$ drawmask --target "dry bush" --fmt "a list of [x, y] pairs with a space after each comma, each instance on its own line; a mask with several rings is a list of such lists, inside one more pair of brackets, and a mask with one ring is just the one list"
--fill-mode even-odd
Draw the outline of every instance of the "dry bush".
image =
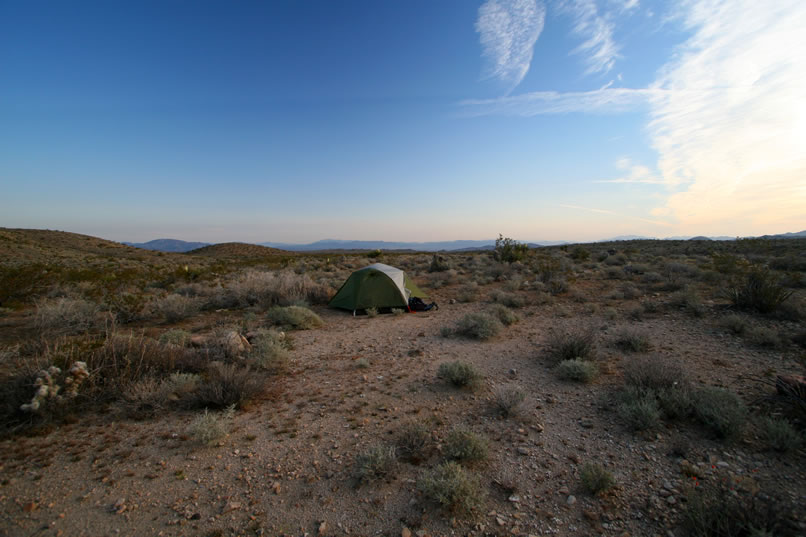
[[397, 468], [396, 451], [395, 447], [391, 446], [376, 445], [369, 448], [356, 456], [354, 471], [356, 477], [360, 483], [365, 483], [387, 477]]
[[457, 321], [452, 333], [470, 338], [482, 340], [490, 339], [499, 333], [503, 327], [501, 322], [497, 318], [493, 317], [486, 313], [478, 312], [473, 312], [467, 314]]
[[598, 367], [595, 362], [585, 360], [578, 358], [560, 361], [555, 367], [555, 371], [560, 379], [575, 381], [583, 383], [590, 383], [597, 377], [599, 372]]
[[59, 335], [85, 333], [104, 325], [100, 315], [101, 310], [97, 304], [86, 300], [62, 297], [62, 298], [39, 300], [36, 304], [36, 310], [35, 321], [37, 329], [49, 335]]
[[584, 360], [591, 360], [595, 357], [596, 351], [596, 336], [594, 330], [589, 327], [577, 327], [557, 330], [551, 333], [547, 341], [546, 346], [548, 356], [556, 363], [566, 360], [573, 360], [578, 358]]
[[632, 328], [623, 328], [615, 335], [614, 343], [618, 348], [626, 352], [631, 352], [640, 353], [647, 352], [651, 349], [651, 345], [649, 335], [644, 331]]
[[746, 318], [740, 315], [732, 314], [723, 318], [721, 322], [722, 326], [724, 327], [732, 333], [736, 335], [742, 335], [749, 329], [749, 324]]
[[670, 307], [676, 308], [682, 310], [689, 315], [693, 317], [702, 317], [705, 313], [705, 308], [698, 294], [693, 289], [685, 288], [670, 295], [668, 303]]
[[269, 310], [268, 317], [276, 324], [284, 326], [292, 329], [307, 330], [321, 326], [323, 323], [322, 319], [315, 313], [307, 308], [299, 306], [275, 306]]
[[212, 445], [224, 438], [227, 434], [229, 429], [229, 425], [234, 415], [234, 407], [230, 406], [221, 412], [217, 413], [210, 413], [206, 408], [204, 412], [191, 422], [187, 429], [189, 436], [198, 443], [204, 445]]
[[694, 414], [699, 422], [721, 439], [731, 439], [737, 437], [743, 431], [748, 412], [747, 407], [738, 395], [721, 388], [708, 387], [694, 392]]
[[503, 325], [508, 326], [518, 322], [520, 319], [516, 313], [512, 311], [504, 305], [500, 304], [495, 304], [489, 309], [490, 313], [498, 319]]
[[417, 480], [417, 487], [426, 498], [437, 503], [451, 513], [466, 515], [481, 506], [485, 494], [478, 478], [454, 462], [450, 461], [441, 464], [431, 470], [423, 473]]
[[185, 347], [190, 341], [191, 335], [188, 331], [180, 329], [170, 329], [160, 335], [159, 342], [164, 345], [175, 345], [181, 347]]
[[431, 431], [429, 427], [423, 423], [417, 422], [410, 422], [403, 425], [396, 434], [396, 443], [397, 453], [400, 458], [416, 463], [426, 459], [432, 447], [432, 440]]
[[253, 363], [258, 367], [271, 373], [280, 373], [285, 371], [288, 367], [290, 361], [289, 344], [285, 334], [276, 330], [261, 330], [254, 339], [250, 353], [250, 357]]
[[518, 293], [495, 290], [490, 295], [492, 301], [512, 308], [520, 308], [526, 306], [526, 301], [524, 297]]
[[224, 292], [231, 295], [233, 301], [242, 307], [257, 305], [266, 308], [278, 305], [290, 305], [302, 303], [323, 304], [329, 300], [331, 289], [327, 286], [314, 282], [308, 275], [300, 275], [293, 272], [271, 272], [249, 271], [227, 285]]
[[804, 435], [800, 432], [788, 421], [784, 419], [771, 417], [766, 417], [759, 422], [759, 435], [765, 446], [769, 449], [783, 453], [793, 452], [800, 448], [804, 441]]
[[624, 370], [624, 381], [627, 386], [643, 389], [658, 390], [677, 387], [687, 384], [688, 380], [685, 370], [679, 362], [671, 358], [661, 355], [648, 355], [650, 356], [635, 357], [625, 361]]
[[737, 308], [757, 311], [761, 313], [771, 313], [777, 309], [794, 293], [780, 285], [770, 271], [756, 268], [750, 271], [742, 282], [730, 287], [726, 292], [727, 296]]
[[187, 297], [177, 294], [169, 294], [167, 296], [153, 300], [149, 305], [150, 311], [156, 316], [164, 318], [167, 322], [172, 323], [180, 321], [198, 314], [201, 309], [202, 303], [199, 299]]
[[475, 302], [479, 298], [480, 292], [478, 284], [476, 282], [472, 282], [462, 286], [457, 290], [456, 296], [456, 300], [461, 303]]
[[581, 483], [584, 489], [589, 493], [593, 495], [597, 495], [608, 490], [615, 485], [615, 480], [611, 473], [599, 464], [593, 463], [586, 463], [582, 468], [580, 475]]
[[660, 425], [661, 419], [661, 415], [655, 394], [652, 390], [643, 390], [632, 387], [628, 387], [619, 394], [622, 401], [617, 408], [618, 414], [632, 430], [641, 431], [655, 429]]
[[175, 373], [166, 378], [147, 377], [132, 384], [122, 395], [122, 406], [125, 414], [131, 417], [138, 418], [152, 417], [172, 408], [180, 406], [192, 397], [192, 395], [200, 383], [200, 376], [192, 373]]
[[519, 412], [522, 404], [525, 399], [525, 393], [519, 387], [511, 385], [503, 385], [496, 388], [493, 394], [493, 405], [498, 413], [505, 417], [516, 416]]
[[475, 389], [480, 383], [483, 377], [481, 373], [471, 364], [459, 361], [441, 363], [438, 370], [438, 377], [448, 382], [456, 387]]
[[221, 409], [234, 405], [237, 409], [252, 401], [261, 397], [266, 393], [268, 381], [266, 373], [252, 370], [248, 367], [231, 364], [214, 363], [209, 366], [205, 377], [197, 389], [194, 396], [194, 405], [198, 407], [207, 407]]
[[488, 441], [482, 436], [470, 430], [458, 427], [449, 432], [446, 438], [443, 450], [444, 455], [448, 458], [461, 462], [472, 463], [479, 462], [487, 459], [489, 450], [488, 445]]

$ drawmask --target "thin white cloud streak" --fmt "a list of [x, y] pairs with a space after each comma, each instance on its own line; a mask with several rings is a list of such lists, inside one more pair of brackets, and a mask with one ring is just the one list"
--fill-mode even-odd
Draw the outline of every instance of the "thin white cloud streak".
[[629, 158], [622, 158], [617, 161], [616, 165], [618, 168], [627, 172], [627, 174], [615, 179], [600, 180], [592, 181], [595, 183], [628, 183], [651, 184], [668, 184], [668, 182], [655, 174], [646, 166], [639, 164], [634, 164]]
[[573, 32], [584, 40], [573, 52], [585, 55], [585, 60], [588, 66], [585, 74], [600, 73], [606, 73], [612, 69], [618, 56], [619, 49], [613, 37], [615, 27], [613, 23], [605, 17], [601, 15], [594, 0], [567, 0], [559, 4], [560, 10], [571, 15], [574, 19]]
[[659, 156], [658, 169], [666, 183], [689, 183], [687, 190], [671, 194], [665, 207], [681, 222], [681, 232], [746, 234], [760, 232], [798, 231], [806, 226], [806, 52], [806, 4], [800, 0], [782, 0], [772, 3], [743, 0], [702, 0], [683, 3], [679, 16], [693, 35], [665, 67], [654, 85], [669, 91], [652, 93], [649, 132]]
[[597, 90], [582, 92], [539, 91], [515, 96], [480, 100], [464, 100], [459, 103], [465, 115], [470, 116], [500, 115], [528, 117], [545, 114], [585, 113], [606, 114], [620, 113], [650, 102], [666, 91], [658, 88], [647, 88], [639, 89], [604, 87]]
[[529, 71], [533, 55], [534, 46], [544, 26], [545, 18], [545, 6], [535, 0], [488, 0], [479, 9], [476, 30], [479, 34], [484, 56], [488, 63], [486, 77], [498, 79], [509, 85], [510, 91], [520, 83]]
[[623, 214], [608, 210], [584, 207], [575, 205], [565, 204], [560, 204], [559, 207], [584, 211], [618, 217], [620, 219], [626, 219], [638, 221], [662, 227], [670, 227], [673, 225], [667, 222], [649, 219]]

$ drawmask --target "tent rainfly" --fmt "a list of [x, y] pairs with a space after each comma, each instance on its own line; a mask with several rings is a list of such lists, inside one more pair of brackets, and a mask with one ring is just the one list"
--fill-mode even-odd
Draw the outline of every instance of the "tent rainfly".
[[428, 298], [426, 294], [420, 290], [402, 270], [382, 263], [376, 263], [357, 270], [352, 273], [329, 303], [330, 307], [345, 309], [355, 312], [369, 308], [408, 308], [408, 301], [410, 297]]

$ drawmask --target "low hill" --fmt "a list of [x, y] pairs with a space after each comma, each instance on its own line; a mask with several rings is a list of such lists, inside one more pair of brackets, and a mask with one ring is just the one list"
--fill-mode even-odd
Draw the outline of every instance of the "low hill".
[[126, 245], [148, 250], [152, 250], [166, 252], [184, 253], [211, 245], [210, 243], [200, 242], [191, 242], [175, 239], [157, 239], [142, 243], [122, 242]]
[[226, 243], [214, 244], [187, 252], [187, 255], [213, 257], [238, 258], [251, 258], [272, 257], [282, 255], [293, 255], [293, 253], [287, 251], [254, 244], [235, 242], [230, 242]]

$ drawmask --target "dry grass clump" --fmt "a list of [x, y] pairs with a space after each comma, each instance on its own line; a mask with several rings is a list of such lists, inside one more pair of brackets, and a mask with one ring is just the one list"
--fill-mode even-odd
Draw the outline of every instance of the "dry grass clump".
[[216, 361], [210, 365], [202, 382], [198, 387], [194, 395], [194, 406], [221, 409], [231, 406], [241, 408], [250, 402], [264, 395], [266, 391], [268, 380], [265, 373], [235, 364], [224, 364]]
[[574, 381], [584, 383], [590, 383], [598, 376], [599, 372], [597, 364], [591, 361], [576, 358], [574, 359], [560, 361], [554, 368], [556, 373], [560, 379]]
[[290, 359], [289, 344], [284, 332], [271, 329], [259, 331], [253, 340], [250, 355], [251, 361], [258, 367], [272, 373], [280, 373], [287, 369]]
[[240, 275], [221, 291], [230, 298], [220, 296], [217, 300], [231, 301], [242, 307], [257, 305], [266, 308], [277, 305], [290, 305], [306, 302], [312, 304], [325, 304], [329, 299], [331, 290], [328, 286], [317, 283], [308, 276], [299, 274], [289, 271], [278, 272], [256, 271], [250, 271]]
[[488, 311], [505, 326], [509, 326], [518, 322], [521, 319], [518, 315], [503, 304], [496, 304]]
[[485, 496], [478, 477], [466, 470], [460, 465], [453, 461], [449, 461], [441, 464], [432, 469], [421, 474], [417, 481], [417, 487], [426, 499], [436, 502], [444, 509], [454, 514], [467, 515], [480, 507]]
[[683, 311], [690, 316], [699, 318], [703, 316], [706, 310], [698, 294], [693, 289], [685, 288], [670, 295], [668, 302], [669, 306]]
[[456, 300], [461, 303], [465, 303], [474, 302], [479, 299], [480, 292], [479, 285], [475, 282], [471, 282], [460, 287], [457, 291], [456, 296]]
[[793, 452], [800, 448], [804, 441], [804, 435], [796, 429], [786, 420], [781, 418], [765, 417], [759, 424], [759, 435], [762, 441], [767, 448], [782, 453]]
[[624, 368], [624, 381], [626, 385], [642, 389], [657, 390], [681, 386], [687, 383], [687, 375], [682, 365], [677, 361], [663, 355], [652, 355], [641, 357], [635, 357], [625, 361]]
[[457, 321], [454, 327], [443, 330], [443, 335], [452, 335], [454, 334], [474, 339], [485, 340], [492, 338], [500, 332], [503, 327], [502, 323], [496, 318], [487, 313], [477, 312], [473, 312], [467, 314]]
[[158, 342], [163, 345], [174, 345], [180, 347], [185, 347], [190, 341], [191, 335], [188, 331], [180, 329], [170, 329], [160, 335]]
[[615, 480], [612, 474], [599, 464], [593, 463], [586, 463], [583, 467], [580, 474], [581, 483], [584, 489], [590, 494], [597, 495], [610, 489], [615, 485]]
[[745, 333], [746, 340], [755, 345], [762, 348], [774, 349], [783, 347], [785, 342], [780, 333], [773, 328], [761, 326], [755, 326], [747, 329]]
[[749, 329], [749, 324], [746, 318], [740, 315], [732, 314], [722, 318], [721, 325], [727, 330], [736, 335], [743, 335]]
[[503, 385], [498, 387], [494, 390], [493, 397], [493, 406], [499, 414], [505, 417], [515, 416], [520, 412], [520, 408], [525, 398], [525, 393], [519, 387], [512, 385]]
[[471, 364], [459, 361], [440, 363], [437, 376], [456, 387], [475, 389], [480, 383], [483, 378], [482, 374]]
[[526, 305], [526, 301], [523, 296], [515, 292], [508, 292], [496, 290], [489, 295], [492, 301], [510, 308], [521, 308]]
[[432, 446], [431, 430], [424, 423], [416, 422], [408, 422], [403, 425], [396, 434], [396, 451], [399, 457], [414, 463], [418, 463], [427, 458]]
[[49, 335], [60, 335], [85, 333], [97, 328], [103, 324], [100, 318], [100, 307], [95, 303], [81, 299], [62, 297], [62, 298], [39, 300], [36, 304], [35, 322], [37, 329]]
[[738, 395], [721, 388], [708, 387], [697, 391], [693, 394], [694, 398], [693, 408], [696, 419], [720, 439], [729, 439], [736, 438], [743, 431], [748, 412], [747, 407]]
[[651, 349], [651, 345], [649, 336], [646, 332], [632, 328], [623, 328], [615, 336], [614, 344], [620, 349], [626, 352], [631, 352], [640, 353], [647, 352]]
[[555, 362], [578, 359], [586, 360], [590, 360], [595, 357], [596, 349], [596, 336], [592, 328], [582, 328], [564, 329], [553, 332], [549, 337], [546, 346], [549, 357]]
[[173, 323], [197, 315], [201, 309], [202, 304], [199, 299], [184, 296], [177, 294], [169, 294], [167, 296], [153, 300], [149, 305], [149, 309], [155, 316], [163, 318], [169, 323]]
[[229, 426], [234, 414], [235, 409], [233, 405], [218, 413], [210, 413], [207, 409], [200, 415], [191, 422], [187, 429], [188, 435], [196, 442], [203, 445], [212, 445], [218, 442], [226, 436], [229, 430]]
[[379, 479], [384, 478], [391, 474], [397, 467], [396, 450], [393, 446], [376, 445], [369, 448], [356, 456], [355, 460], [354, 471], [356, 477], [360, 483], [367, 483]]
[[447, 458], [461, 462], [472, 463], [482, 461], [487, 459], [489, 450], [487, 440], [480, 435], [470, 430], [462, 428], [455, 428], [449, 432], [445, 440], [443, 452]]
[[307, 330], [321, 326], [323, 322], [319, 316], [308, 308], [300, 306], [275, 306], [269, 310], [268, 316], [275, 324], [294, 329]]
[[199, 375], [191, 373], [174, 373], [166, 378], [147, 377], [131, 385], [122, 395], [122, 406], [124, 413], [130, 417], [140, 419], [148, 417], [153, 417], [165, 411], [187, 403], [191, 399], [201, 380]]
[[650, 390], [643, 390], [632, 387], [628, 387], [619, 394], [622, 400], [617, 409], [618, 414], [629, 428], [636, 431], [642, 431], [655, 429], [660, 425], [661, 419], [661, 415], [655, 394]]

